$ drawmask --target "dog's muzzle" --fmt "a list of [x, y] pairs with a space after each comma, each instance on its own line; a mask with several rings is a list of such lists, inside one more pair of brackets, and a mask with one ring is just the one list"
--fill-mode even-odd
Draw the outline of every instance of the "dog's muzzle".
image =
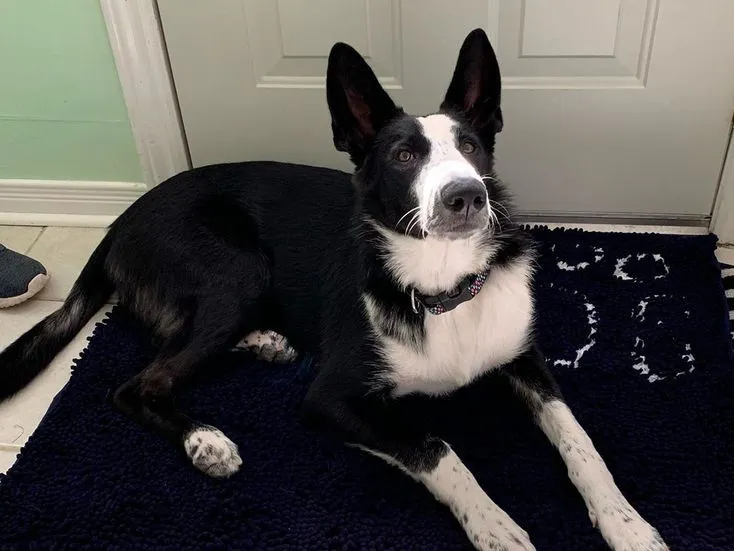
[[489, 212], [487, 190], [481, 181], [474, 178], [466, 178], [455, 180], [445, 185], [438, 194], [434, 206], [432, 219], [429, 224], [431, 233], [439, 235], [462, 237], [486, 228], [489, 220]]

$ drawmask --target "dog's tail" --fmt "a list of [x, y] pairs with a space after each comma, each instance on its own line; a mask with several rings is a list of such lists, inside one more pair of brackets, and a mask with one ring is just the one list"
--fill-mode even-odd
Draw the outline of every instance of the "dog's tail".
[[73, 338], [102, 306], [111, 295], [114, 288], [105, 271], [105, 261], [110, 248], [112, 229], [102, 241], [92, 254], [61, 308], [45, 318], [7, 347], [0, 355], [0, 402], [20, 391], [48, 366], [53, 359]]

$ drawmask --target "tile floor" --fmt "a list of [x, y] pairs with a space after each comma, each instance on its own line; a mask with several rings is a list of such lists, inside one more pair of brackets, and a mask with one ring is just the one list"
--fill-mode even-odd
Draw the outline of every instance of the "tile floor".
[[[8, 226], [0, 226], [0, 243], [11, 249], [31, 255], [43, 263], [49, 271], [51, 278], [45, 289], [32, 300], [12, 308], [0, 310], [0, 350], [8, 345], [17, 337], [60, 306], [84, 263], [104, 234], [104, 230], [96, 228], [51, 228]], [[26, 389], [0, 406], [0, 472], [5, 472], [14, 463], [17, 453], [40, 421], [54, 397], [70, 378], [72, 360], [83, 350], [95, 324], [104, 317], [109, 307], [99, 312], [95, 317], [64, 351], [52, 362], [51, 366]]]
[[[46, 288], [34, 299], [16, 307], [0, 310], [0, 350], [41, 319], [59, 307], [89, 255], [106, 231], [98, 228], [83, 228], [0, 226], [0, 243], [16, 251], [29, 254], [43, 263], [49, 271], [51, 278]], [[54, 360], [49, 368], [22, 392], [0, 406], [0, 472], [5, 472], [14, 463], [17, 453], [37, 426], [54, 397], [69, 379], [72, 361], [83, 349], [96, 323], [101, 320], [112, 306], [108, 306], [97, 314], [67, 348]], [[594, 231], [654, 231], [665, 233], [705, 233], [704, 230], [692, 228], [646, 227], [595, 225], [574, 226]], [[734, 264], [734, 249], [718, 249], [717, 254], [722, 261]]]

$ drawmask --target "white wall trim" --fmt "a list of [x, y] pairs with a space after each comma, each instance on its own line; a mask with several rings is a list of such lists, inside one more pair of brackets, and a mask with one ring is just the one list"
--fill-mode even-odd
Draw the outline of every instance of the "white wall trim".
[[106, 25], [146, 184], [150, 188], [173, 175], [191, 167], [173, 82], [157, 7], [156, 0], [99, 0]]
[[115, 220], [116, 216], [108, 215], [90, 215], [68, 214], [51, 214], [16, 212], [0, 212], [0, 225], [34, 226], [43, 227], [47, 226], [62, 227], [105, 228], [106, 228]]
[[0, 224], [20, 225], [107, 226], [132, 203], [146, 192], [146, 184], [131, 182], [74, 181], [10, 179], [0, 179]]
[[734, 134], [730, 134], [730, 139], [722, 170], [719, 188], [716, 196], [710, 229], [714, 233], [719, 237], [721, 243], [734, 244]]

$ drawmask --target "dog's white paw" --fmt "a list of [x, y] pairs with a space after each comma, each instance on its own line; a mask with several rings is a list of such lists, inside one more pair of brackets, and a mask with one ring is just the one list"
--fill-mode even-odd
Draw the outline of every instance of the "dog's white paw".
[[184, 447], [187, 455], [197, 469], [210, 476], [218, 478], [229, 477], [239, 470], [242, 463], [236, 444], [229, 439], [224, 433], [214, 427], [206, 425], [198, 425], [184, 437]]
[[244, 349], [254, 353], [258, 358], [268, 362], [279, 363], [289, 363], [297, 359], [298, 353], [289, 343], [285, 337], [271, 330], [264, 331], [256, 331], [249, 334], [237, 344], [237, 348]]
[[669, 551], [669, 547], [665, 543], [656, 529], [646, 522], [629, 504], [625, 503], [620, 506], [609, 506], [594, 514], [590, 513], [591, 519], [597, 526], [605, 540], [614, 551]]
[[494, 504], [490, 499], [487, 504], [478, 504], [463, 511], [454, 509], [454, 514], [461, 523], [472, 544], [480, 551], [535, 551], [535, 548], [531, 542], [528, 533], [512, 520], [512, 518]]

